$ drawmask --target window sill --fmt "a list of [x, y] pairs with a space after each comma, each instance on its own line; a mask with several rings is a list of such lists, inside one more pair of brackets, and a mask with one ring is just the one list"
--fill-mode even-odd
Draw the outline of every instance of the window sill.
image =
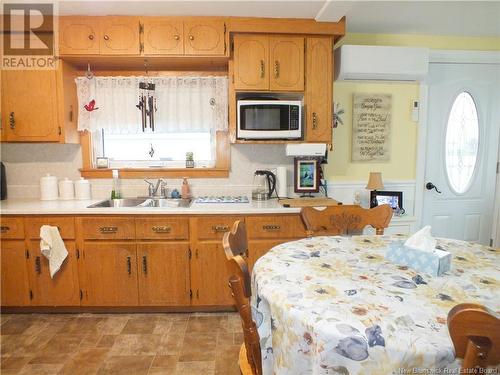
[[[149, 178], [180, 178], [184, 177], [195, 178], [227, 178], [229, 175], [229, 168], [115, 168], [118, 169], [120, 178], [128, 179]], [[81, 176], [90, 179], [108, 179], [112, 178], [112, 169], [88, 169], [82, 168], [80, 171]]]

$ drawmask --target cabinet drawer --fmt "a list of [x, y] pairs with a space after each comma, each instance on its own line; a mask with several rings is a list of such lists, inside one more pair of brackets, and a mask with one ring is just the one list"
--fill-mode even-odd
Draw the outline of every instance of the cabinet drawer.
[[217, 216], [197, 218], [197, 234], [198, 239], [222, 239], [224, 233], [230, 230], [234, 222], [238, 220], [242, 220], [245, 218], [238, 216], [230, 216], [221, 215]]
[[0, 222], [0, 235], [2, 239], [24, 239], [24, 226], [22, 218], [15, 218], [1, 217]]
[[74, 217], [63, 217], [59, 216], [57, 217], [44, 217], [26, 218], [25, 220], [27, 231], [27, 237], [30, 239], [38, 239], [40, 236], [40, 229], [42, 225], [47, 225], [54, 226], [58, 227], [60, 234], [63, 239], [75, 239], [75, 228]]
[[247, 233], [249, 238], [299, 238], [306, 237], [305, 229], [301, 219], [299, 216], [278, 216], [271, 215], [267, 216], [260, 216], [248, 217], [246, 220]]
[[187, 218], [163, 218], [136, 218], [135, 221], [136, 234], [138, 239], [177, 239], [177, 240], [189, 238], [189, 222]]
[[81, 227], [84, 240], [85, 239], [135, 239], [135, 224], [133, 218], [117, 217], [85, 217], [81, 219]]

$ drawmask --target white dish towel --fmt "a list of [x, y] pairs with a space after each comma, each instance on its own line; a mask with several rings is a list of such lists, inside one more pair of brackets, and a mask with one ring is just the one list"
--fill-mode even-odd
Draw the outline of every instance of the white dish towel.
[[48, 259], [49, 263], [49, 267], [51, 278], [54, 278], [54, 275], [58, 272], [64, 261], [68, 255], [68, 252], [66, 248], [59, 232], [58, 228], [54, 226], [43, 225], [40, 230], [40, 237], [41, 239], [40, 243], [41, 253]]

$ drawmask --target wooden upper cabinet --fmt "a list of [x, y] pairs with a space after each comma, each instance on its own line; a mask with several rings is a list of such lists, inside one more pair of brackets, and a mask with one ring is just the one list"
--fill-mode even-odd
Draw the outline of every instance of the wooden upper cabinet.
[[269, 90], [269, 39], [267, 35], [249, 34], [234, 35], [234, 88], [238, 90]]
[[291, 91], [304, 91], [304, 37], [299, 37], [273, 36], [269, 38], [270, 71], [271, 69], [270, 80], [270, 91], [282, 90]]
[[0, 268], [1, 290], [1, 302], [2, 306], [25, 306], [30, 304], [30, 300], [26, 254], [24, 241], [2, 241], [0, 244]]
[[99, 54], [99, 18], [95, 17], [76, 17], [71, 16], [67, 17], [59, 17], [59, 55], [88, 54]]
[[186, 55], [225, 55], [225, 25], [223, 21], [210, 21], [201, 18], [197, 20], [184, 22], [184, 35], [185, 45], [184, 51]]
[[183, 22], [178, 20], [174, 20], [166, 18], [146, 18], [142, 20], [143, 28], [143, 33], [144, 53], [150, 55], [182, 55], [184, 52], [184, 45]]
[[306, 74], [307, 78], [305, 94], [306, 141], [313, 142], [332, 143], [332, 110], [333, 104], [332, 100], [333, 92], [333, 40], [329, 37], [309, 37], [306, 41]]
[[30, 253], [29, 262], [29, 275], [31, 282], [33, 293], [32, 305], [39, 306], [80, 306], [78, 271], [75, 242], [71, 241], [65, 241], [65, 245], [68, 252], [68, 256], [57, 273], [51, 279], [48, 259], [40, 253], [40, 241], [30, 241], [29, 247]]
[[3, 140], [12, 142], [29, 141], [42, 142], [59, 141], [62, 130], [58, 123], [57, 90], [57, 71], [53, 70], [5, 70], [1, 71], [2, 122], [3, 126], [2, 133]]
[[138, 18], [134, 17], [101, 17], [100, 22], [100, 54], [105, 55], [140, 55], [140, 26]]

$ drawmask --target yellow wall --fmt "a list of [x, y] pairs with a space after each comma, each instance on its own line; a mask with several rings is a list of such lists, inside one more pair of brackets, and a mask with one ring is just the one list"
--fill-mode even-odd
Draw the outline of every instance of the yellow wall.
[[[334, 101], [339, 103], [346, 113], [342, 116], [344, 124], [334, 130], [333, 140], [334, 148], [329, 154], [328, 164], [324, 167], [326, 178], [334, 181], [349, 180], [367, 180], [370, 171], [382, 171], [384, 179], [401, 180], [410, 180], [415, 179], [418, 130], [418, 125], [411, 120], [411, 109], [412, 101], [419, 98], [419, 85], [415, 83], [343, 82], [339, 81], [334, 83]], [[351, 162], [352, 117], [352, 93], [392, 93], [391, 158], [388, 163]], [[500, 50], [500, 38], [454, 37], [446, 36], [375, 34], [347, 34], [339, 44], [379, 45], [408, 46], [418, 46], [436, 49], [488, 50]]]

